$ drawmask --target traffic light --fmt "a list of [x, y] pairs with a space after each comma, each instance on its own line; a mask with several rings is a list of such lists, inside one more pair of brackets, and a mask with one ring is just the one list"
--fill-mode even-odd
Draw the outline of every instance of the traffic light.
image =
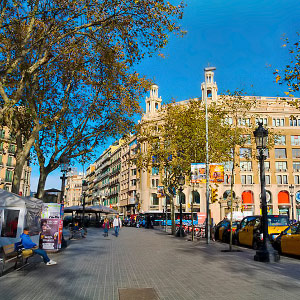
[[213, 203], [217, 201], [218, 201], [218, 196], [217, 192], [218, 190], [214, 188], [212, 188], [211, 191], [211, 203]]

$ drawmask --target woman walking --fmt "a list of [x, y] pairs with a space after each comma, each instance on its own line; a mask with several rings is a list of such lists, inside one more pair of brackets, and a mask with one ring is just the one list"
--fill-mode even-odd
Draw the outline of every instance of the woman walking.
[[104, 220], [103, 226], [104, 230], [104, 236], [107, 237], [108, 236], [108, 232], [110, 225], [109, 221], [106, 217]]

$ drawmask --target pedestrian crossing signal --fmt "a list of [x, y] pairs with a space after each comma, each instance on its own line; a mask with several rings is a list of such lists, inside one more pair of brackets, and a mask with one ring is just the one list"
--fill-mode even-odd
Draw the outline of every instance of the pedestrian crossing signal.
[[217, 195], [218, 190], [214, 188], [212, 188], [211, 191], [211, 202], [214, 203], [218, 201], [218, 193]]

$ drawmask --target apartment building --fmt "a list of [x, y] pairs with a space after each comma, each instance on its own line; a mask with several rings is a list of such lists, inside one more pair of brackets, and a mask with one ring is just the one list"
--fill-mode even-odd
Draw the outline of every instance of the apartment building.
[[[5, 127], [0, 129], [0, 188], [11, 192], [12, 186], [13, 177], [16, 161], [15, 156], [16, 148], [16, 144], [15, 139], [10, 133], [8, 128]], [[23, 196], [30, 196], [30, 185], [31, 167], [29, 166], [29, 162], [28, 160], [23, 168], [20, 185], [19, 194]]]
[[[271, 128], [281, 136], [272, 149], [266, 153], [267, 157], [265, 162], [268, 209], [269, 213], [278, 214], [288, 214], [291, 218], [292, 204], [295, 212], [295, 219], [300, 220], [300, 112], [279, 97], [259, 97], [255, 96], [257, 103], [248, 116], [238, 119], [238, 126], [245, 127], [262, 122], [266, 127]], [[234, 209], [249, 215], [254, 214], [260, 214], [260, 186], [258, 161], [254, 159], [245, 159], [245, 153], [251, 154], [257, 152], [253, 136], [249, 135], [248, 143], [244, 146], [236, 149], [238, 154], [237, 158], [238, 166], [235, 173], [234, 183]], [[139, 178], [138, 189], [140, 196], [139, 202], [141, 207], [139, 212], [162, 213], [165, 205], [165, 198], [157, 198], [157, 185], [161, 184], [158, 170], [150, 167], [147, 172], [141, 170]], [[219, 201], [211, 205], [211, 212], [215, 222], [223, 218], [228, 211], [227, 201], [230, 194], [231, 170], [231, 164], [224, 162], [225, 172], [225, 182], [218, 187]], [[195, 201], [194, 211], [206, 212], [205, 184], [192, 187], [188, 182], [184, 187], [182, 199], [184, 212], [191, 212], [191, 204], [193, 193]], [[160, 111], [162, 99], [158, 95], [158, 86], [154, 85], [150, 91], [150, 96], [146, 98], [146, 111], [142, 118], [141, 122], [160, 122]], [[214, 72], [208, 72], [205, 77], [208, 98], [208, 102], [219, 100], [217, 85], [214, 81]], [[175, 209], [179, 212], [179, 200], [177, 195]], [[289, 185], [293, 185], [295, 189], [294, 193], [290, 194]], [[147, 151], [146, 145], [141, 143], [141, 151]], [[205, 82], [202, 86], [202, 99], [204, 99]], [[178, 102], [178, 104], [184, 105], [188, 100]]]
[[129, 140], [124, 143], [121, 148], [121, 161], [120, 184], [119, 211], [125, 216], [137, 213], [138, 199], [139, 195], [137, 192], [137, 168], [134, 161], [134, 157], [136, 153], [137, 149], [137, 141], [136, 136], [131, 136]]
[[81, 205], [82, 189], [82, 185], [83, 175], [71, 174], [67, 176], [65, 189], [65, 205], [66, 207], [78, 205]]

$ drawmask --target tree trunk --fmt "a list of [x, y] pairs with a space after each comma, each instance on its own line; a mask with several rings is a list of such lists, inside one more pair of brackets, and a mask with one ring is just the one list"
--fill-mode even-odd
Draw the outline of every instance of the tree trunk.
[[46, 180], [49, 174], [45, 170], [45, 168], [40, 168], [40, 173], [38, 185], [37, 191], [36, 198], [41, 199], [43, 199], [44, 193], [44, 191]]
[[171, 202], [171, 215], [172, 231], [172, 235], [175, 235], [176, 231], [175, 220], [175, 210], [174, 201], [174, 197], [172, 197]]
[[32, 133], [30, 137], [23, 146], [22, 142], [23, 138], [21, 134], [18, 134], [16, 137], [17, 144], [16, 155], [16, 166], [14, 170], [14, 173], [12, 185], [12, 192], [16, 194], [19, 194], [20, 186], [20, 184], [22, 176], [23, 168], [30, 153], [30, 151], [34, 143], [36, 135], [39, 133], [38, 129], [36, 128]]

